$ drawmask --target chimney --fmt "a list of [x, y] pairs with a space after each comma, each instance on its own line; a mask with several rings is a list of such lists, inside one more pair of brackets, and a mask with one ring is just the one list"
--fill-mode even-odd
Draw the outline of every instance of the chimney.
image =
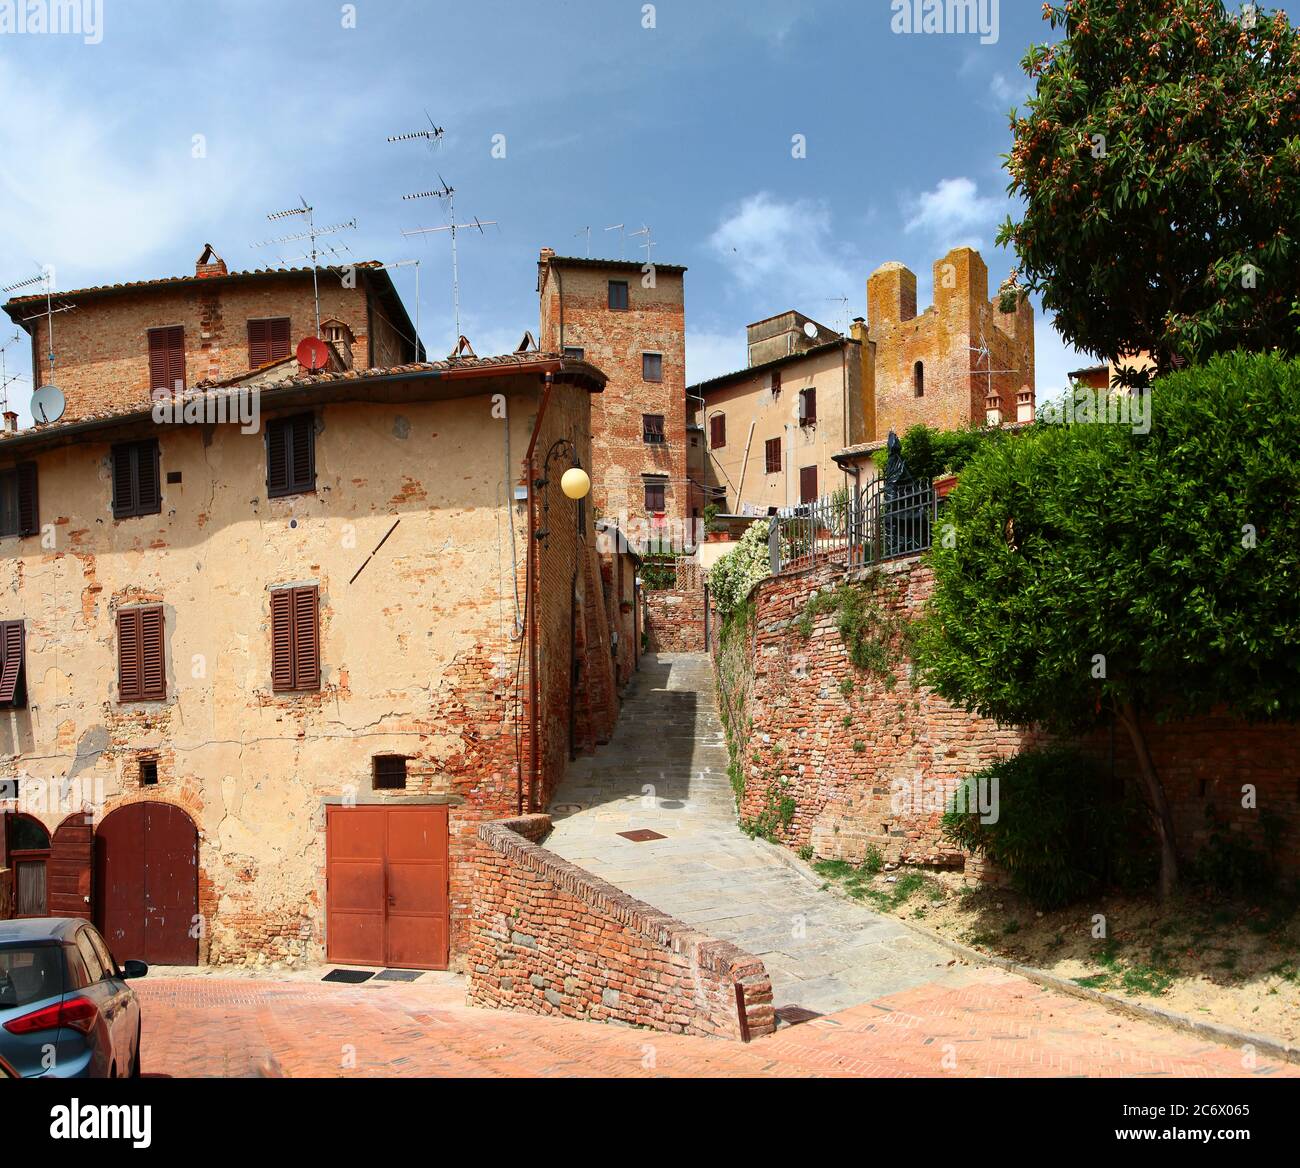
[[1028, 386], [1024, 386], [1018, 393], [1017, 412], [1017, 423], [1032, 423], [1035, 419], [1035, 407], [1033, 391]]
[[995, 391], [986, 397], [986, 425], [990, 427], [1000, 427], [1002, 424], [1001, 397]]
[[4, 424], [3, 429], [4, 434], [11, 435], [17, 433], [17, 423], [18, 417], [17, 413], [11, 410], [8, 410], [3, 413]]
[[226, 263], [216, 252], [211, 244], [205, 244], [204, 250], [196, 262], [195, 276], [201, 279], [228, 276], [228, 271]]

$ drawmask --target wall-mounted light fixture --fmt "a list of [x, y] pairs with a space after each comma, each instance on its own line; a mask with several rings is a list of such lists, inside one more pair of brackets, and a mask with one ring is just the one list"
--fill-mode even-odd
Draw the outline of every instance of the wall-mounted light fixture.
[[542, 491], [542, 522], [534, 537], [543, 542], [543, 546], [549, 546], [550, 529], [547, 523], [547, 515], [549, 510], [550, 464], [553, 458], [567, 453], [571, 464], [564, 472], [560, 481], [561, 492], [568, 498], [578, 503], [577, 512], [577, 531], [580, 538], [585, 537], [585, 501], [591, 490], [591, 480], [589, 474], [582, 468], [577, 448], [570, 438], [563, 437], [556, 440], [549, 449], [542, 465], [542, 476], [534, 482], [535, 488]]

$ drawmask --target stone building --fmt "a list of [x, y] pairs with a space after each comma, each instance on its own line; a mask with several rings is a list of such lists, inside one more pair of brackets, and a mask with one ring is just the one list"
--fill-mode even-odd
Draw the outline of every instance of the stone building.
[[552, 248], [543, 248], [539, 258], [540, 344], [543, 349], [594, 362], [608, 377], [607, 389], [593, 405], [593, 500], [600, 514], [624, 525], [630, 538], [639, 542], [646, 530], [683, 543], [683, 521], [702, 514], [702, 500], [691, 492], [686, 459], [684, 267], [655, 263], [652, 272], [639, 262], [558, 257]]
[[[186, 280], [145, 319], [134, 294], [119, 298], [129, 337], [82, 350], [89, 370], [65, 358], [59, 375], [74, 406], [82, 385], [96, 409], [0, 438], [0, 493], [15, 500], [0, 535], [0, 900], [18, 913], [93, 916], [122, 956], [174, 963], [327, 960], [366, 965], [454, 968], [464, 951], [477, 824], [545, 807], [570, 757], [609, 736], [617, 708], [616, 652], [607, 618], [623, 597], [607, 591], [590, 505], [566, 497], [559, 479], [573, 464], [592, 467], [591, 409], [606, 377], [585, 360], [543, 353], [312, 373], [284, 367], [278, 380], [246, 371], [183, 398], [205, 406], [255, 392], [258, 427], [185, 420], [139, 403], [134, 371], [120, 388], [95, 366], [105, 353], [127, 355], [148, 328], [181, 318], [196, 293]], [[298, 291], [291, 281], [253, 280], [249, 288], [282, 287], [289, 303], [265, 302], [263, 311], [292, 314]], [[628, 588], [636, 566], [605, 549], [610, 587]], [[352, 318], [358, 345], [364, 336], [365, 314]]]

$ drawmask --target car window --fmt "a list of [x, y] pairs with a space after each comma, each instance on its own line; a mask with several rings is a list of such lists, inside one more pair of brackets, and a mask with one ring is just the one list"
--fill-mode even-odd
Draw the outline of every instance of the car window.
[[77, 948], [85, 964], [91, 983], [97, 982], [103, 978], [105, 972], [100, 959], [91, 941], [87, 931], [83, 929], [77, 933], [75, 939]]
[[0, 1009], [19, 1007], [64, 993], [64, 971], [62, 949], [56, 945], [0, 948]]
[[120, 970], [101, 935], [94, 929], [88, 927], [83, 931], [89, 938], [96, 952], [105, 971], [114, 976], [120, 976]]
[[74, 943], [62, 947], [67, 962], [68, 978], [67, 990], [87, 988], [92, 982], [80, 953]]

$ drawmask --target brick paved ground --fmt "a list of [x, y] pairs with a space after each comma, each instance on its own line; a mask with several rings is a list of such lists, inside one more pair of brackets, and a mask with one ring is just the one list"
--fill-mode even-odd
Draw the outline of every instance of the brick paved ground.
[[471, 1076], [475, 1077], [822, 1076], [977, 1077], [990, 1076], [1300, 1076], [1300, 1067], [1261, 1061], [1252, 1069], [1239, 1051], [1115, 1015], [1088, 1003], [1047, 991], [998, 971], [979, 971], [964, 988], [926, 984], [744, 1045], [723, 1040], [666, 1035], [620, 1027], [469, 1008], [459, 979], [388, 985], [339, 986], [296, 980], [202, 977], [148, 978], [136, 984], [144, 1012], [143, 1065], [146, 1076]]

